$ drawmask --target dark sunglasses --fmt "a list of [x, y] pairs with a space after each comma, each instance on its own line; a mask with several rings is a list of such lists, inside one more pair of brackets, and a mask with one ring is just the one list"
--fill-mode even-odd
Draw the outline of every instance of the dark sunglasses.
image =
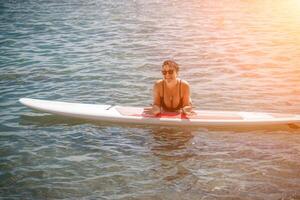
[[167, 73], [171, 75], [174, 73], [174, 70], [167, 70], [169, 71], [165, 70], [163, 70], [161, 71], [163, 75], [166, 75]]

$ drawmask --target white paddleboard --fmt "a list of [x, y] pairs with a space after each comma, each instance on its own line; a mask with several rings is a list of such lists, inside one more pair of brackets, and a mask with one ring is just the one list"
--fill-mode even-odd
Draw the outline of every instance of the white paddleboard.
[[197, 110], [193, 116], [187, 116], [183, 114], [173, 113], [164, 113], [157, 116], [150, 115], [143, 112], [144, 109], [140, 107], [116, 106], [91, 104], [72, 103], [25, 98], [21, 98], [19, 101], [24, 105], [30, 108], [41, 111], [58, 115], [73, 117], [77, 118], [95, 120], [107, 122], [144, 124], [161, 125], [190, 126], [229, 126], [252, 125], [272, 125], [300, 123], [300, 115], [292, 114], [269, 113], [257, 112], [246, 112], [224, 111], [213, 111]]

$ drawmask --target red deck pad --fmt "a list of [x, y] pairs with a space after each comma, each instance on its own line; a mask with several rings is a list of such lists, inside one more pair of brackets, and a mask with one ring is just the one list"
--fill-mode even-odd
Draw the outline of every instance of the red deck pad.
[[143, 108], [129, 107], [117, 107], [116, 109], [121, 115], [128, 116], [133, 116], [151, 118], [163, 118], [182, 119], [190, 119], [209, 120], [242, 120], [244, 119], [240, 116], [236, 114], [230, 113], [211, 113], [207, 112], [201, 113], [201, 111], [197, 111], [195, 114], [188, 116], [184, 114], [180, 113], [161, 113], [155, 116], [153, 115], [146, 114], [143, 112], [144, 110]]
[[180, 119], [184, 119], [188, 118], [183, 114], [179, 113], [161, 113], [155, 116], [154, 115], [146, 114], [145, 115], [144, 110], [143, 108], [129, 107], [117, 107], [116, 109], [121, 115], [128, 116], [146, 117], [149, 118], [171, 118]]

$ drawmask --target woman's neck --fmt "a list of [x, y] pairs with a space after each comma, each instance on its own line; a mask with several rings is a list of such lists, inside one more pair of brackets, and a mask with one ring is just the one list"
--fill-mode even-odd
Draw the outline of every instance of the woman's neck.
[[177, 79], [174, 79], [170, 81], [165, 81], [166, 83], [167, 88], [172, 88], [176, 86], [178, 81], [177, 80], [179, 79], [175, 78]]

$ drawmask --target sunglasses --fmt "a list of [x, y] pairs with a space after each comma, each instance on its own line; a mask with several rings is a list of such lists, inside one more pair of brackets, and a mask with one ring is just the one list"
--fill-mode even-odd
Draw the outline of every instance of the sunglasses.
[[167, 70], [169, 71], [165, 70], [163, 70], [161, 71], [163, 75], [166, 75], [167, 73], [171, 75], [174, 73], [174, 70]]

